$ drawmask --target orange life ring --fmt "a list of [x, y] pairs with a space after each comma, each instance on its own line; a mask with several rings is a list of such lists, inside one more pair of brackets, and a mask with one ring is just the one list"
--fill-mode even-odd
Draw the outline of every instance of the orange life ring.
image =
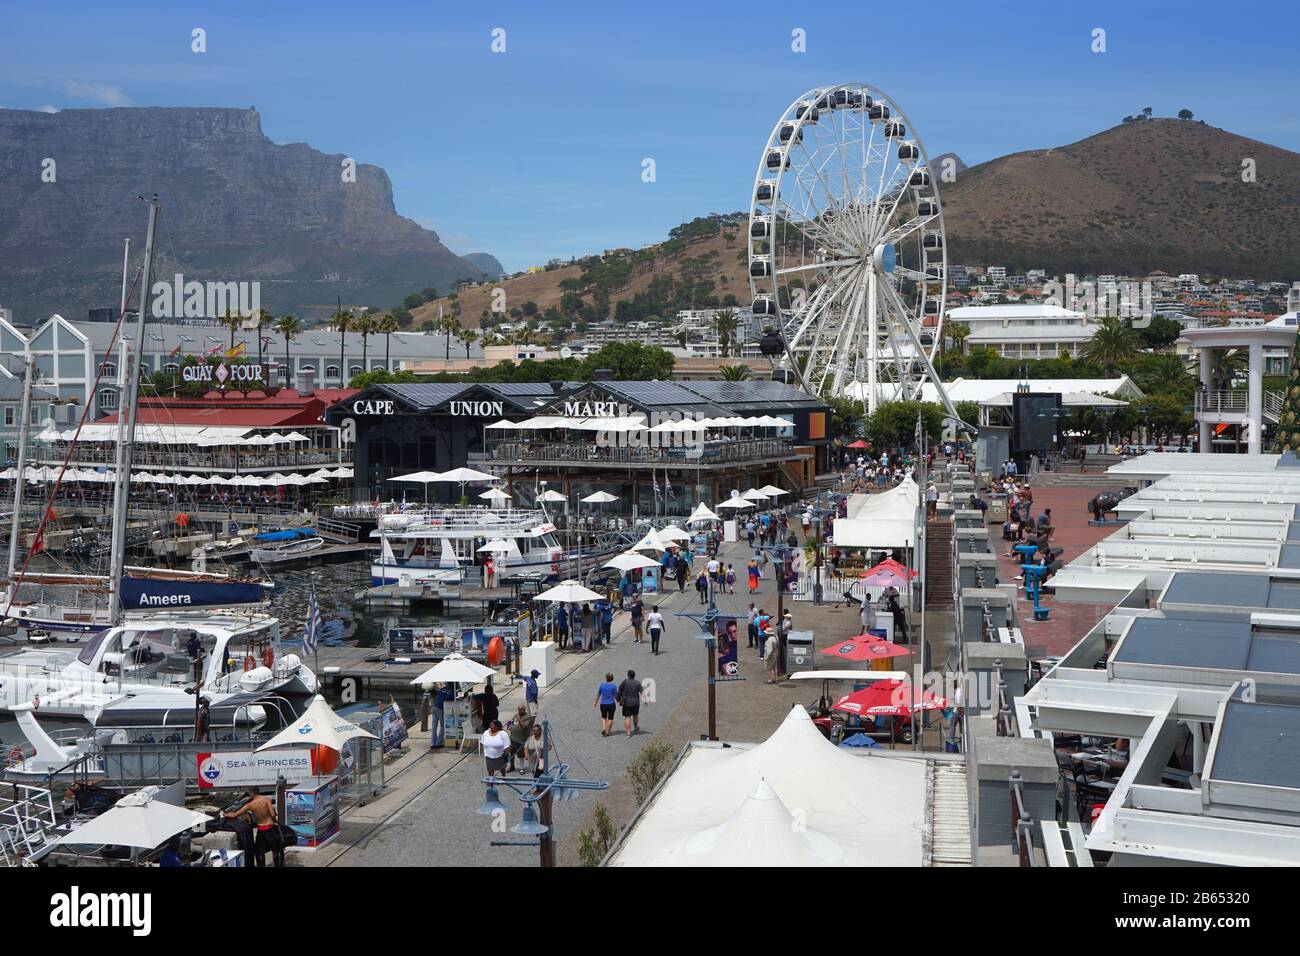
[[250, 653], [244, 658], [243, 667], [243, 671], [251, 671], [256, 665], [256, 661], [253, 655]]
[[506, 660], [506, 646], [504, 640], [499, 636], [495, 636], [488, 642], [487, 651], [487, 659], [490, 666], [498, 666]]
[[274, 651], [272, 647], [268, 646], [264, 650], [262, 656], [262, 662], [265, 667], [270, 668], [273, 666], [274, 660]]

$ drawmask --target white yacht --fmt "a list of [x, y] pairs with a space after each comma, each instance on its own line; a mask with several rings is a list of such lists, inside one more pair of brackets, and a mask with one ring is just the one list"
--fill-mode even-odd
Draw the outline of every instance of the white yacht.
[[78, 653], [53, 646], [34, 648], [0, 659], [0, 710], [29, 709], [39, 719], [86, 720], [97, 727], [107, 715], [128, 711], [142, 724], [176, 709], [193, 713], [197, 665], [200, 669], [199, 691], [215, 709], [242, 697], [252, 707], [258, 697], [307, 698], [316, 693], [317, 677], [294, 653], [283, 652], [277, 619], [261, 613], [181, 612], [130, 619], [92, 638]]
[[566, 555], [557, 538], [555, 528], [544, 511], [529, 509], [500, 509], [465, 507], [449, 507], [411, 510], [380, 515], [371, 536], [381, 539], [380, 555], [371, 565], [372, 586], [390, 585], [454, 584], [462, 581], [466, 569], [482, 564], [485, 557], [492, 556], [498, 572], [541, 571], [546, 576], [558, 576]]

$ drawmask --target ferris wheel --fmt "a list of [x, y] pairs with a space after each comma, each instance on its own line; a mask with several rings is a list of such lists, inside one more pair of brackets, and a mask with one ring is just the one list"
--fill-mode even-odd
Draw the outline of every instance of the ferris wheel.
[[862, 83], [814, 88], [796, 99], [779, 118], [762, 150], [751, 195], [748, 258], [755, 319], [784, 334], [784, 373], [817, 394], [860, 399], [870, 413], [883, 401], [920, 398], [922, 384], [933, 381], [950, 415], [956, 415], [931, 364], [939, 348], [947, 275], [946, 246], [941, 205], [927, 154], [909, 119], [887, 95]]

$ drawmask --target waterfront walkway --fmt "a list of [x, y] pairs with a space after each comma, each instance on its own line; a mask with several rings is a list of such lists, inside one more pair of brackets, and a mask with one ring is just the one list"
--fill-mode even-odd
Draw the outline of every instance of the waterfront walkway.
[[[674, 612], [703, 610], [692, 586], [679, 596], [674, 583], [668, 593], [646, 598], [648, 607], [658, 603], [668, 623], [659, 656], [652, 656], [648, 644], [633, 644], [628, 614], [615, 617], [613, 644], [596, 653], [559, 655], [559, 680], [541, 692], [541, 714], [549, 719], [559, 758], [571, 764], [573, 777], [611, 781], [609, 793], [585, 793], [555, 805], [555, 824], [561, 865], [575, 863], [575, 835], [596, 802], [605, 801], [618, 827], [636, 806], [623, 772], [640, 749], [657, 736], [675, 749], [704, 733], [706, 651], [694, 621], [674, 617]], [[474, 814], [484, 798], [484, 758], [447, 751], [408, 757], [409, 766], [379, 799], [345, 814], [342, 837], [318, 853], [293, 855], [305, 865], [456, 865], [537, 866], [536, 847], [491, 847], [491, 840], [524, 841], [513, 833], [492, 833], [492, 818]], [[761, 661], [741, 640], [741, 674], [746, 680], [718, 684], [718, 728], [721, 739], [760, 741], [771, 733], [793, 704], [814, 699], [821, 688], [789, 682], [774, 686], [764, 684]], [[629, 739], [623, 735], [620, 714], [613, 737], [601, 737], [598, 712], [593, 705], [597, 685], [609, 671], [620, 681], [630, 667], [654, 685], [654, 701], [641, 706], [641, 734]], [[796, 628], [814, 628], [819, 648], [858, 632], [856, 610], [789, 601]], [[741, 576], [735, 595], [716, 595], [720, 613], [737, 615], [745, 634], [745, 613], [750, 599], [776, 615], [775, 583], [769, 574], [757, 596], [749, 597], [742, 573], [751, 551], [742, 543], [723, 546], [723, 560], [732, 562]], [[503, 721], [523, 698], [518, 685], [508, 693], [499, 688]], [[501, 797], [510, 811], [509, 826], [519, 821], [521, 804], [506, 790]], [[410, 747], [417, 753], [426, 749], [427, 735], [414, 734]], [[910, 666], [904, 657], [896, 666]]]

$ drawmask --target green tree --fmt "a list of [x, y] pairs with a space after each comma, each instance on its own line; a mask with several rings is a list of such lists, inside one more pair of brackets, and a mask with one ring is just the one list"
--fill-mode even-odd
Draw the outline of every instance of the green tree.
[[415, 373], [406, 370], [395, 372], [384, 369], [375, 369], [352, 377], [348, 387], [360, 389], [379, 384], [414, 383], [422, 380]]
[[1139, 341], [1130, 326], [1119, 318], [1112, 316], [1104, 316], [1097, 321], [1095, 330], [1091, 338], [1085, 343], [1080, 352], [1082, 358], [1095, 363], [1113, 373], [1138, 350]]
[[235, 334], [241, 328], [244, 318], [228, 308], [223, 314], [219, 321], [229, 330], [229, 348], [233, 351]]
[[597, 803], [593, 812], [593, 826], [579, 831], [577, 849], [579, 859], [584, 867], [599, 867], [617, 837], [617, 831], [603, 803]]
[[590, 381], [598, 369], [610, 369], [616, 379], [625, 381], [646, 380], [665, 380], [671, 378], [675, 362], [672, 354], [662, 348], [633, 341], [608, 343], [582, 362], [583, 373], [579, 378]]
[[1146, 348], [1158, 350], [1172, 346], [1182, 334], [1183, 328], [1181, 324], [1174, 320], [1161, 316], [1155, 316], [1150, 319], [1148, 326], [1135, 330]]
[[712, 318], [713, 328], [718, 338], [722, 358], [730, 355], [731, 346], [739, 326], [739, 322], [734, 313], [727, 310], [715, 311]]
[[876, 446], [914, 448], [918, 413], [921, 417], [926, 437], [931, 441], [939, 438], [942, 434], [946, 412], [938, 403], [925, 403], [914, 401], [894, 401], [881, 403], [867, 420], [866, 427], [868, 434]]
[[275, 321], [274, 330], [284, 338], [285, 356], [285, 362], [284, 383], [286, 388], [293, 378], [291, 371], [290, 358], [290, 345], [293, 340], [303, 330], [300, 321], [292, 315], [285, 315]]
[[352, 330], [361, 335], [363, 344], [363, 360], [362, 369], [363, 373], [368, 370], [368, 337], [376, 332], [377, 318], [367, 312], [353, 319]]
[[748, 380], [752, 379], [752, 370], [748, 365], [742, 364], [722, 365], [719, 370], [722, 380], [735, 382]]
[[1190, 110], [1185, 108], [1180, 110], [1177, 115], [1179, 119], [1186, 120], [1192, 120], [1194, 113]]
[[390, 313], [385, 313], [377, 318], [375, 324], [375, 333], [385, 335], [385, 368], [391, 369], [391, 335], [400, 329], [397, 319]]
[[479, 337], [478, 331], [474, 329], [462, 329], [456, 332], [456, 336], [463, 346], [465, 350], [465, 356], [468, 360], [470, 356], [470, 350]]

